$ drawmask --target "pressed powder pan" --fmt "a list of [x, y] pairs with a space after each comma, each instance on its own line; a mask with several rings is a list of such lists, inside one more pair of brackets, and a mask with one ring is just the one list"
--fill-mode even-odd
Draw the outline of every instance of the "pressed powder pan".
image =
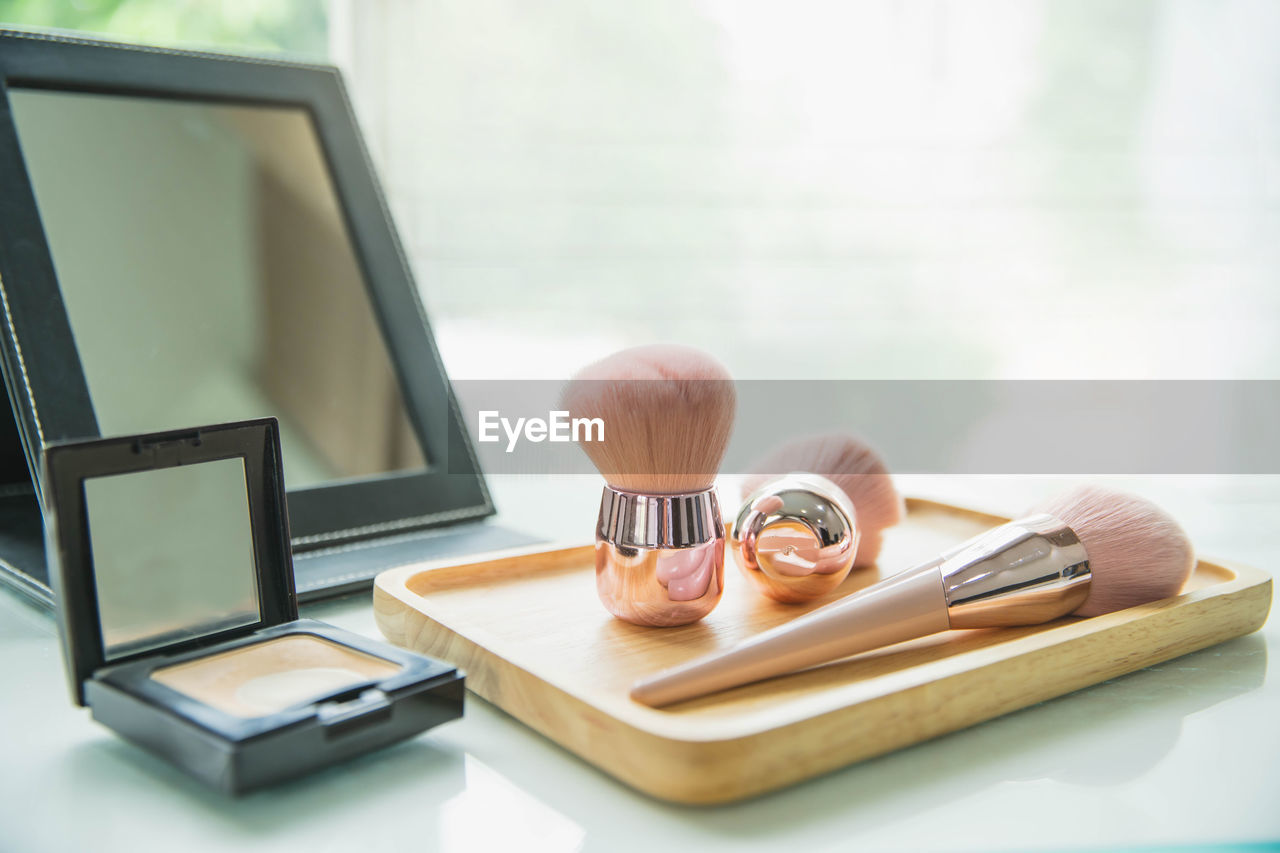
[[309, 634], [296, 634], [154, 670], [151, 679], [226, 713], [241, 717], [256, 717], [279, 712], [292, 706], [366, 682], [376, 682], [399, 673], [403, 666]]

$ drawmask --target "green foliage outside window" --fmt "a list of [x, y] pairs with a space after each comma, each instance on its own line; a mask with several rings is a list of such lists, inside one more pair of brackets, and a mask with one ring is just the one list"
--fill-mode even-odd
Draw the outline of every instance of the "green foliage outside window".
[[0, 24], [29, 28], [44, 28], [79, 31], [122, 41], [203, 47], [252, 52], [284, 52], [305, 58], [322, 59], [327, 55], [327, 5], [325, 0], [61, 0], [0, 0]]

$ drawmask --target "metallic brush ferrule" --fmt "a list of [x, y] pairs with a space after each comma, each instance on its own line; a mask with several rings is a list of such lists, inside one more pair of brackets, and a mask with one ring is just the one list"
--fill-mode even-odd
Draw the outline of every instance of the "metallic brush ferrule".
[[596, 569], [597, 591], [607, 610], [619, 618], [639, 625], [668, 626], [688, 624], [704, 617], [718, 604], [723, 588], [724, 529], [714, 488], [682, 495], [642, 495], [604, 487], [596, 531]]
[[1091, 572], [1087, 553], [1074, 531], [1060, 520], [1044, 513], [1009, 522], [970, 540], [944, 555], [938, 563], [944, 589], [950, 627], [960, 629], [1037, 624], [1067, 615], [1081, 606], [1089, 595]]
[[672, 495], [646, 495], [621, 491], [606, 485], [603, 492], [597, 530], [598, 537], [625, 548], [654, 548], [677, 549], [702, 545], [723, 534], [720, 512], [714, 488], [695, 493]]

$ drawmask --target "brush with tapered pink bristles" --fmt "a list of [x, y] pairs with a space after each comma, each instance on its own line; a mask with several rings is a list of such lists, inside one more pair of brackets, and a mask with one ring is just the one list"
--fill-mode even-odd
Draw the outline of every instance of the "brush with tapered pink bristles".
[[1097, 486], [1083, 486], [1055, 497], [1032, 508], [1032, 513], [1041, 513], [1059, 519], [1078, 534], [1088, 554], [1093, 571], [1086, 601], [1072, 612], [1079, 616], [1100, 615], [1178, 594], [1195, 564], [1193, 548], [1185, 533], [1175, 520], [1153, 504], [1137, 496]]
[[603, 426], [603, 440], [583, 440], [578, 443], [606, 479], [596, 531], [596, 588], [607, 609], [621, 619], [640, 625], [667, 626], [687, 624], [706, 616], [719, 601], [723, 588], [724, 531], [713, 484], [732, 429], [736, 396], [731, 377], [719, 362], [697, 349], [659, 344], [623, 350], [583, 369], [567, 384], [561, 403], [573, 418], [599, 419]]
[[1034, 514], [1000, 526], [967, 541], [931, 561], [891, 577], [722, 652], [712, 654], [635, 683], [631, 697], [648, 705], [660, 706], [775, 676], [944, 630], [1040, 624], [1070, 614], [1094, 616], [1172, 596], [1180, 591], [1194, 567], [1194, 551], [1182, 528], [1161, 509], [1141, 498], [1100, 487], [1083, 487], [1047, 502]]
[[830, 593], [846, 578], [851, 568], [873, 566], [881, 549], [884, 529], [900, 522], [906, 510], [882, 459], [869, 445], [849, 435], [828, 434], [799, 439], [784, 444], [751, 468], [759, 473], [745, 479], [742, 491], [744, 500], [730, 535], [730, 548], [745, 575], [763, 595], [785, 603], [801, 603]]

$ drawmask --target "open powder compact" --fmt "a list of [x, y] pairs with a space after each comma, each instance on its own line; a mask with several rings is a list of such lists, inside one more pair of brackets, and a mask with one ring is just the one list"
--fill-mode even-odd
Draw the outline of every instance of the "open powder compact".
[[64, 652], [74, 701], [90, 708], [95, 719], [221, 790], [239, 792], [279, 781], [406, 738], [462, 714], [463, 678], [452, 666], [314, 620], [298, 620], [277, 424], [273, 418], [203, 428], [50, 446], [45, 455], [48, 534]]

